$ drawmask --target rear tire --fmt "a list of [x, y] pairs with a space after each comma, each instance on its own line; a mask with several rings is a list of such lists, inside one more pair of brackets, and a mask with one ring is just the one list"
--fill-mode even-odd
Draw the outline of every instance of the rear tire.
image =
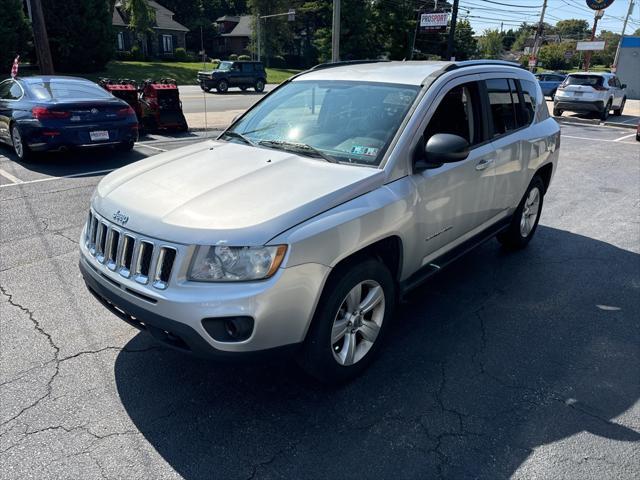
[[603, 111], [600, 112], [600, 120], [605, 121], [608, 119], [610, 110], [611, 110], [611, 104], [612, 106], [611, 100], [609, 100], [603, 110]]
[[553, 111], [553, 115], [558, 117], [562, 116], [563, 112], [563, 110], [556, 108], [554, 108]]
[[619, 108], [614, 110], [613, 112], [614, 116], [621, 116], [623, 112], [626, 102], [626, 98], [627, 97], [623, 98], [622, 102]]
[[324, 383], [336, 384], [352, 379], [363, 371], [374, 359], [384, 341], [385, 334], [392, 319], [395, 302], [395, 283], [390, 272], [384, 264], [372, 258], [366, 259], [344, 265], [339, 272], [334, 272], [325, 287], [303, 346], [297, 358], [298, 362], [307, 373]]
[[217, 85], [216, 89], [218, 93], [226, 93], [228, 90], [228, 86], [229, 88], [228, 82], [225, 80], [220, 80]]
[[514, 213], [510, 224], [507, 229], [498, 234], [496, 239], [507, 248], [514, 250], [526, 247], [535, 234], [538, 224], [542, 209], [544, 192], [545, 189], [543, 180], [538, 174], [533, 178], [518, 207]]
[[123, 152], [128, 152], [132, 150], [133, 150], [135, 143], [133, 140], [129, 140], [131, 141], [123, 142], [117, 145], [117, 150]]
[[11, 134], [12, 144], [14, 152], [20, 161], [27, 162], [33, 159], [33, 153], [30, 149], [26, 144], [17, 125], [13, 124], [11, 127]]

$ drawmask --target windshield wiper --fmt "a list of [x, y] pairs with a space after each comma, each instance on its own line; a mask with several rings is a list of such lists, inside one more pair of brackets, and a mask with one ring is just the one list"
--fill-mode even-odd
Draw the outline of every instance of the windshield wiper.
[[271, 140], [261, 140], [258, 144], [262, 146], [277, 148], [304, 154], [315, 157], [321, 158], [331, 163], [339, 163], [336, 159], [307, 144], [291, 142]]
[[225, 131], [222, 136], [230, 136], [228, 137], [236, 138], [242, 141], [246, 144], [252, 146], [257, 146], [254, 142], [244, 135], [240, 133], [233, 131]]

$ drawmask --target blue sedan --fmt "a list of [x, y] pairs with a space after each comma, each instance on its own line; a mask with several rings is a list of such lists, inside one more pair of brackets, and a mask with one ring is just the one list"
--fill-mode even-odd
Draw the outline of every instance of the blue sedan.
[[102, 145], [114, 145], [125, 151], [131, 150], [138, 137], [138, 123], [134, 110], [125, 102], [115, 97], [94, 83], [81, 78], [54, 76], [36, 76], [22, 78], [8, 79], [0, 82], [0, 140], [12, 146], [19, 160], [28, 160], [34, 152], [42, 151], [65, 150], [69, 148]]
[[567, 75], [559, 73], [551, 72], [547, 72], [545, 73], [540, 73], [535, 75], [541, 87], [544, 96], [548, 96], [553, 99], [555, 95], [557, 89], [561, 83], [565, 80], [566, 76]]

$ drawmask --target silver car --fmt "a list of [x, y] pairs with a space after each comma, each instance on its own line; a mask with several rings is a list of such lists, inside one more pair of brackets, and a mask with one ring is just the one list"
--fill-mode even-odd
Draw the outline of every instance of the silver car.
[[205, 357], [237, 357], [289, 351], [309, 373], [326, 382], [345, 381], [362, 371], [374, 358], [388, 332], [398, 298], [479, 243], [495, 236], [506, 248], [524, 248], [535, 234], [546, 192], [556, 168], [560, 142], [559, 125], [549, 116], [540, 87], [531, 73], [504, 62], [474, 61], [468, 62], [356, 62], [320, 66], [289, 79], [240, 117], [218, 138], [148, 158], [110, 173], [97, 186], [80, 243], [80, 268], [89, 289], [114, 314], [171, 347]]

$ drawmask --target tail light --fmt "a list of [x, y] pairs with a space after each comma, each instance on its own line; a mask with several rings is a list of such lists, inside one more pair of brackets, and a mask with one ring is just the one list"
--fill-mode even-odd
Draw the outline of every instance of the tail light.
[[116, 114], [120, 117], [125, 117], [135, 115], [135, 112], [132, 107], [128, 106], [129, 107], [119, 109]]
[[45, 107], [34, 107], [32, 110], [32, 114], [35, 118], [39, 120], [46, 119], [65, 119], [71, 117], [71, 112], [67, 111], [63, 111], [51, 110]]

